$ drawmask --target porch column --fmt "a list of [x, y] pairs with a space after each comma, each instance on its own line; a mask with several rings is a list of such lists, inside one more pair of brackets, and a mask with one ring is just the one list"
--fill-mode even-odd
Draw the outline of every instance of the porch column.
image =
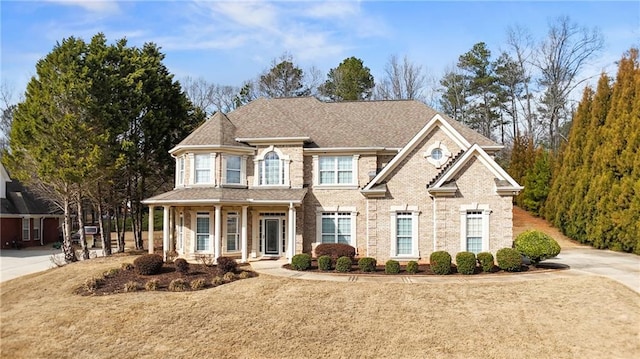
[[170, 227], [169, 223], [170, 211], [170, 206], [166, 205], [162, 207], [164, 208], [163, 216], [163, 258], [166, 262], [167, 258], [167, 253], [169, 249], [169, 233]]
[[173, 251], [175, 250], [174, 239], [174, 231], [175, 223], [174, 214], [174, 210], [171, 210], [169, 213], [169, 251]]
[[149, 205], [148, 232], [148, 253], [153, 255], [154, 251], [154, 212], [155, 208], [153, 205]]
[[290, 263], [292, 262], [292, 258], [295, 254], [295, 241], [296, 237], [295, 228], [295, 218], [296, 212], [295, 208], [292, 203], [290, 203], [288, 215], [288, 242], [289, 240], [288, 247], [288, 262]]
[[243, 263], [247, 262], [248, 244], [247, 231], [247, 227], [248, 220], [247, 216], [248, 212], [248, 206], [242, 206], [241, 223], [241, 247], [242, 253], [241, 262]]
[[215, 205], [215, 212], [214, 235], [214, 256], [216, 260], [221, 254], [221, 205]]

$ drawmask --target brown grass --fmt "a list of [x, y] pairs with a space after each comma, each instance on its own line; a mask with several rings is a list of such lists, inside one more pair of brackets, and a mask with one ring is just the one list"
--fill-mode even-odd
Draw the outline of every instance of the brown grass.
[[393, 284], [308, 281], [261, 276], [201, 291], [176, 293], [143, 291], [109, 296], [82, 297], [71, 293], [87, 278], [131, 261], [131, 257], [119, 256], [82, 262], [0, 283], [0, 337], [2, 358], [188, 358], [215, 357], [270, 358], [358, 357], [537, 358], [633, 358], [640, 352], [640, 296], [618, 283], [599, 277], [563, 277], [504, 283], [446, 281], [426, 284]]

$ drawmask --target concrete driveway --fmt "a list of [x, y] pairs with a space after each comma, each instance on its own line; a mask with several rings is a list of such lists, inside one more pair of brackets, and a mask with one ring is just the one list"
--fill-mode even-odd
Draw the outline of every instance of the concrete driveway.
[[[4, 249], [0, 250], [0, 282], [2, 282], [25, 275], [42, 271], [56, 267], [52, 261], [52, 256], [56, 256], [59, 263], [63, 261], [64, 256], [60, 249], [53, 249], [49, 245], [44, 247], [32, 247], [19, 250], [11, 249]], [[101, 256], [101, 250], [91, 249], [91, 255]]]

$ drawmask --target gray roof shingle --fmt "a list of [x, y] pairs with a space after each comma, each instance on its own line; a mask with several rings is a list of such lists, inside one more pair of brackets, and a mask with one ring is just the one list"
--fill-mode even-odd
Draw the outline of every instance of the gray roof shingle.
[[293, 189], [248, 189], [226, 188], [200, 187], [192, 187], [179, 189], [163, 193], [142, 201], [147, 204], [154, 204], [184, 202], [200, 202], [204, 201], [213, 203], [218, 202], [231, 202], [248, 203], [271, 202], [292, 202], [301, 203], [307, 191], [307, 188]]

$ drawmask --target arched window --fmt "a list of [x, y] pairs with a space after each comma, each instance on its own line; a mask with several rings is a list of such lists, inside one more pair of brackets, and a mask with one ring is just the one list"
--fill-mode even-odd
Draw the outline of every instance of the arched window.
[[289, 181], [288, 170], [289, 172], [289, 157], [277, 149], [270, 145], [262, 154], [257, 156], [254, 160], [256, 165], [255, 170], [256, 175], [255, 185], [270, 186], [287, 186]]

